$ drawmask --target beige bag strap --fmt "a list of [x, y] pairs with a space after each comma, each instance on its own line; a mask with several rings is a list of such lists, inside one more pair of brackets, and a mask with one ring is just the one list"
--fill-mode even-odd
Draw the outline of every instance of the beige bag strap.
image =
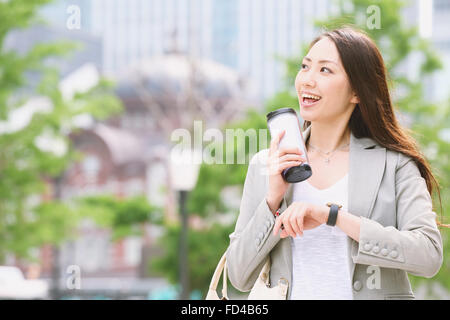
[[216, 268], [210, 283], [209, 289], [215, 291], [217, 290], [217, 286], [220, 278], [221, 273], [223, 272], [223, 273], [222, 296], [227, 298], [228, 297], [227, 292], [227, 277], [226, 256], [226, 251], [221, 258]]
[[262, 269], [259, 276], [264, 281], [266, 285], [269, 285], [270, 281], [269, 274], [270, 276], [270, 269], [271, 265], [270, 260], [270, 254], [267, 258], [267, 260]]
[[[221, 258], [216, 268], [212, 278], [209, 286], [209, 290], [216, 292], [220, 277], [221, 273], [223, 272], [222, 295], [222, 296], [228, 300], [227, 287], [227, 276], [226, 255], [226, 251]], [[262, 269], [259, 275], [259, 277], [263, 280], [266, 285], [269, 285], [270, 281], [269, 277], [271, 264], [270, 263], [270, 256], [268, 256], [267, 260]]]
[[[222, 295], [222, 296], [227, 298], [228, 300], [227, 287], [227, 265], [225, 260], [223, 274]], [[224, 259], [226, 260], [226, 258]]]

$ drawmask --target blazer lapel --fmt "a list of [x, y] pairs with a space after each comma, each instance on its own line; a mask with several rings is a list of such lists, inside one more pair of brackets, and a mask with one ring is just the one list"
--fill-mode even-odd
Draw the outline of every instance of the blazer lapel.
[[[385, 170], [386, 158], [386, 149], [379, 146], [371, 138], [357, 138], [351, 133], [350, 145], [348, 187], [348, 212], [356, 216], [370, 218], [371, 214], [381, 182]], [[348, 262], [351, 273], [351, 279], [353, 279], [355, 268], [352, 257], [352, 253], [358, 251], [358, 243], [348, 236], [348, 246], [349, 258]]]
[[370, 214], [372, 210], [385, 169], [386, 157], [386, 149], [378, 146], [372, 139], [366, 138], [357, 139], [352, 133], [351, 135], [349, 160], [348, 193], [348, 211], [354, 215], [370, 218]]

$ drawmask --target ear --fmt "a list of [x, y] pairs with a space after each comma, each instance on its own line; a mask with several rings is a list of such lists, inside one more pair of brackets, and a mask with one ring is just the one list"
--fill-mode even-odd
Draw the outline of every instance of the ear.
[[352, 97], [350, 101], [351, 103], [355, 103], [356, 104], [360, 103], [360, 101], [356, 94], [354, 93], [353, 92]]

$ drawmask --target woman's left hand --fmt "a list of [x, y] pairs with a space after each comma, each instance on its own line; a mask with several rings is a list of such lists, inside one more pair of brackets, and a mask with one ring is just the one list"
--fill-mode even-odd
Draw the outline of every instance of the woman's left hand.
[[303, 202], [293, 202], [281, 215], [277, 217], [273, 231], [273, 235], [277, 235], [283, 224], [284, 228], [280, 235], [281, 238], [285, 238], [289, 236], [294, 237], [303, 235], [303, 231], [313, 229], [326, 222], [328, 216], [329, 208], [326, 206], [321, 206]]

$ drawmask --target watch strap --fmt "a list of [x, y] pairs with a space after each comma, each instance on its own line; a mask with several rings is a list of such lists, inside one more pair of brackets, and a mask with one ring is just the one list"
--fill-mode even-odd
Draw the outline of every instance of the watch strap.
[[333, 203], [329, 203], [326, 205], [330, 207], [329, 215], [326, 224], [330, 226], [335, 226], [336, 224], [338, 213], [339, 210], [341, 206], [338, 205]]

